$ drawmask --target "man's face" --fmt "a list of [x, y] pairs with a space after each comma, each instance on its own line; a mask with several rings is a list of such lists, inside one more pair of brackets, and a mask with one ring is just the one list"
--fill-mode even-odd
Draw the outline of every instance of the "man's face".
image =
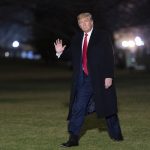
[[82, 18], [78, 20], [78, 24], [82, 31], [86, 33], [90, 31], [93, 27], [93, 20], [90, 19], [90, 17], [85, 17], [83, 18]]

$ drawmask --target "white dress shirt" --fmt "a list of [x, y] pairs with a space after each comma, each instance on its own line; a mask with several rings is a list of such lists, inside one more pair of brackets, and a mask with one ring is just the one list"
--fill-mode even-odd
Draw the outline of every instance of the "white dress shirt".
[[[93, 28], [86, 34], [88, 34], [87, 39], [87, 46], [88, 44], [93, 30]], [[85, 35], [86, 33], [85, 32], [82, 40], [82, 48], [83, 50], [83, 46]]]

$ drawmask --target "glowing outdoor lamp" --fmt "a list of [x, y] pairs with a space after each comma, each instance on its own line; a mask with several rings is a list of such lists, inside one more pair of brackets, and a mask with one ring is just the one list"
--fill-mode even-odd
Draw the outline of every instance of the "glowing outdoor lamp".
[[144, 45], [144, 41], [139, 37], [137, 37], [139, 36], [135, 37], [135, 42], [137, 46], [143, 46]]
[[16, 48], [19, 47], [20, 43], [18, 41], [14, 41], [12, 44], [12, 47]]

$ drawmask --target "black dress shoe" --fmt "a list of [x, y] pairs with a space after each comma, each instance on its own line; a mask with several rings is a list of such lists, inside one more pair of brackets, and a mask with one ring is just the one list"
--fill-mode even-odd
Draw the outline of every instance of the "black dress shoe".
[[61, 147], [65, 147], [65, 148], [74, 146], [78, 146], [79, 145], [78, 142], [69, 141], [65, 143], [63, 143], [62, 142]]
[[65, 143], [63, 143], [62, 142], [61, 147], [68, 148], [66, 147], [78, 146], [79, 145], [78, 141], [78, 137], [75, 135], [70, 135], [70, 136], [69, 140]]
[[122, 135], [120, 135], [120, 136], [116, 138], [117, 137], [113, 138], [115, 137], [111, 137], [112, 140], [118, 142], [119, 142], [124, 140]]

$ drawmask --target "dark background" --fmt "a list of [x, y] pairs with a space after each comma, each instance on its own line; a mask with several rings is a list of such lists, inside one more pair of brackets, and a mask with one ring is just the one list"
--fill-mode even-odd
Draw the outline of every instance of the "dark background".
[[[55, 53], [53, 43], [58, 37], [63, 39], [65, 44], [69, 44], [71, 38], [78, 28], [76, 20], [76, 16], [81, 12], [87, 11], [92, 13], [95, 21], [95, 26], [109, 31], [112, 35], [116, 31], [123, 28], [133, 27], [150, 29], [150, 16], [149, 18], [150, 10], [150, 0], [139, 0], [141, 1], [133, 0], [54, 0], [25, 0], [1, 0], [0, 3], [0, 49], [6, 51], [12, 49], [11, 45], [13, 41], [18, 40], [22, 44], [21, 48], [27, 50], [32, 49], [36, 52], [40, 52], [43, 59], [47, 62], [55, 60]], [[149, 33], [146, 34], [149, 35]]]

